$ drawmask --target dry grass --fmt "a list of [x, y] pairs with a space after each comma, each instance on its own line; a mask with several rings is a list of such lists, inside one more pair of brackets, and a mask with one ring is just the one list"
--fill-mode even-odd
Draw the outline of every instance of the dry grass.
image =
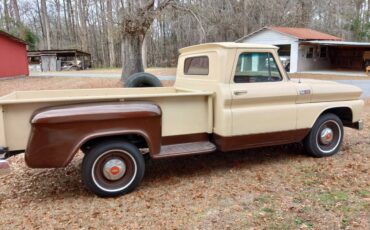
[[[69, 229], [139, 229], [248, 229], [370, 229], [370, 104], [367, 103], [365, 115], [366, 129], [360, 132], [347, 129], [343, 149], [339, 154], [331, 158], [317, 159], [304, 156], [300, 144], [228, 153], [216, 153], [207, 155], [149, 162], [142, 185], [133, 193], [119, 198], [101, 199], [88, 192], [84, 187], [80, 178], [81, 155], [78, 155], [66, 169], [30, 169], [26, 167], [22, 154], [10, 159], [13, 169], [12, 174], [0, 177], [0, 229], [48, 229], [52, 228]], [[117, 87], [120, 83], [115, 79], [90, 79], [37, 78], [0, 81], [0, 96], [13, 90], [106, 87]]]
[[25, 77], [27, 78], [21, 77], [23, 78], [0, 80], [0, 95], [8, 94], [13, 91], [30, 90], [58, 89], [63, 89], [94, 88], [108, 88], [119, 87], [122, 85], [118, 79], [102, 78], [72, 78], [50, 77], [45, 78], [43, 77], [38, 78], [36, 77]]
[[[31, 90], [42, 90], [49, 89], [47, 90], [68, 89], [77, 89], [100, 88], [110, 88], [121, 87], [122, 85], [119, 79], [113, 78], [80, 78], [46, 77], [20, 77], [22, 78], [10, 79], [0, 79], [0, 96], [10, 93], [14, 91]], [[169, 86], [174, 83], [171, 81], [162, 81], [163, 86]]]

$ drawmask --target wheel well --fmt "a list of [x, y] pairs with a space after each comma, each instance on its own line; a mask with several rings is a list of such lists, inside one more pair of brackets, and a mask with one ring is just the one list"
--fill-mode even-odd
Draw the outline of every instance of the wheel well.
[[324, 111], [321, 115], [325, 114], [330, 113], [337, 115], [341, 120], [344, 125], [347, 125], [352, 124], [353, 117], [352, 110], [350, 108], [346, 107], [340, 107], [338, 108], [332, 108]]
[[135, 145], [138, 148], [149, 148], [149, 146], [146, 140], [142, 135], [136, 134], [126, 134], [122, 135], [119, 135], [105, 136], [93, 138], [88, 140], [84, 143], [82, 145], [80, 149], [85, 153], [86, 153], [92, 148], [96, 145], [105, 141], [110, 140], [115, 140], [126, 141], [130, 143]]

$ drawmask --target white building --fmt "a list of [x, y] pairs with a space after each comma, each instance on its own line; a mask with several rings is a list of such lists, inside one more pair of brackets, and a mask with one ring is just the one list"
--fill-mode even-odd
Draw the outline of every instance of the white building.
[[370, 51], [370, 43], [352, 42], [343, 41], [342, 39], [334, 36], [310, 29], [306, 28], [274, 27], [265, 27], [236, 41], [238, 42], [264, 44], [269, 44], [279, 46], [279, 55], [283, 57], [290, 57], [290, 73], [309, 71], [324, 70], [339, 70], [362, 71], [364, 70], [364, 62], [363, 57], [365, 51]]

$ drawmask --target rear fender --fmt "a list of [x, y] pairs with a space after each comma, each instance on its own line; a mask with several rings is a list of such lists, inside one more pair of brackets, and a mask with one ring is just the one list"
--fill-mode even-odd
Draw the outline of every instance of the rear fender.
[[147, 142], [151, 154], [156, 154], [160, 152], [161, 128], [161, 111], [159, 106], [151, 103], [130, 103], [111, 103], [79, 104], [76, 105], [60, 106], [47, 108], [36, 111], [31, 119], [32, 128], [25, 155], [25, 159], [28, 166], [34, 168], [55, 168], [67, 166], [84, 143], [92, 139], [108, 136], [117, 136], [131, 134], [141, 135]]

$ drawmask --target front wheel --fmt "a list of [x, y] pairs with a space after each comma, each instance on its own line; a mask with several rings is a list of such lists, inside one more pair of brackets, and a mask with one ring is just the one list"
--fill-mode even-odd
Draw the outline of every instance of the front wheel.
[[326, 157], [331, 156], [339, 152], [342, 144], [343, 138], [343, 126], [342, 122], [339, 117], [334, 114], [328, 113], [319, 117], [308, 135], [304, 141], [304, 146], [307, 153], [312, 156], [317, 157]]
[[145, 164], [144, 159], [138, 148], [134, 145], [130, 143], [121, 141], [108, 141], [97, 145], [88, 152], [85, 156], [82, 163], [82, 178], [86, 187], [95, 194], [102, 197], [112, 197], [127, 194], [136, 188], [140, 183], [144, 175], [145, 169]]

